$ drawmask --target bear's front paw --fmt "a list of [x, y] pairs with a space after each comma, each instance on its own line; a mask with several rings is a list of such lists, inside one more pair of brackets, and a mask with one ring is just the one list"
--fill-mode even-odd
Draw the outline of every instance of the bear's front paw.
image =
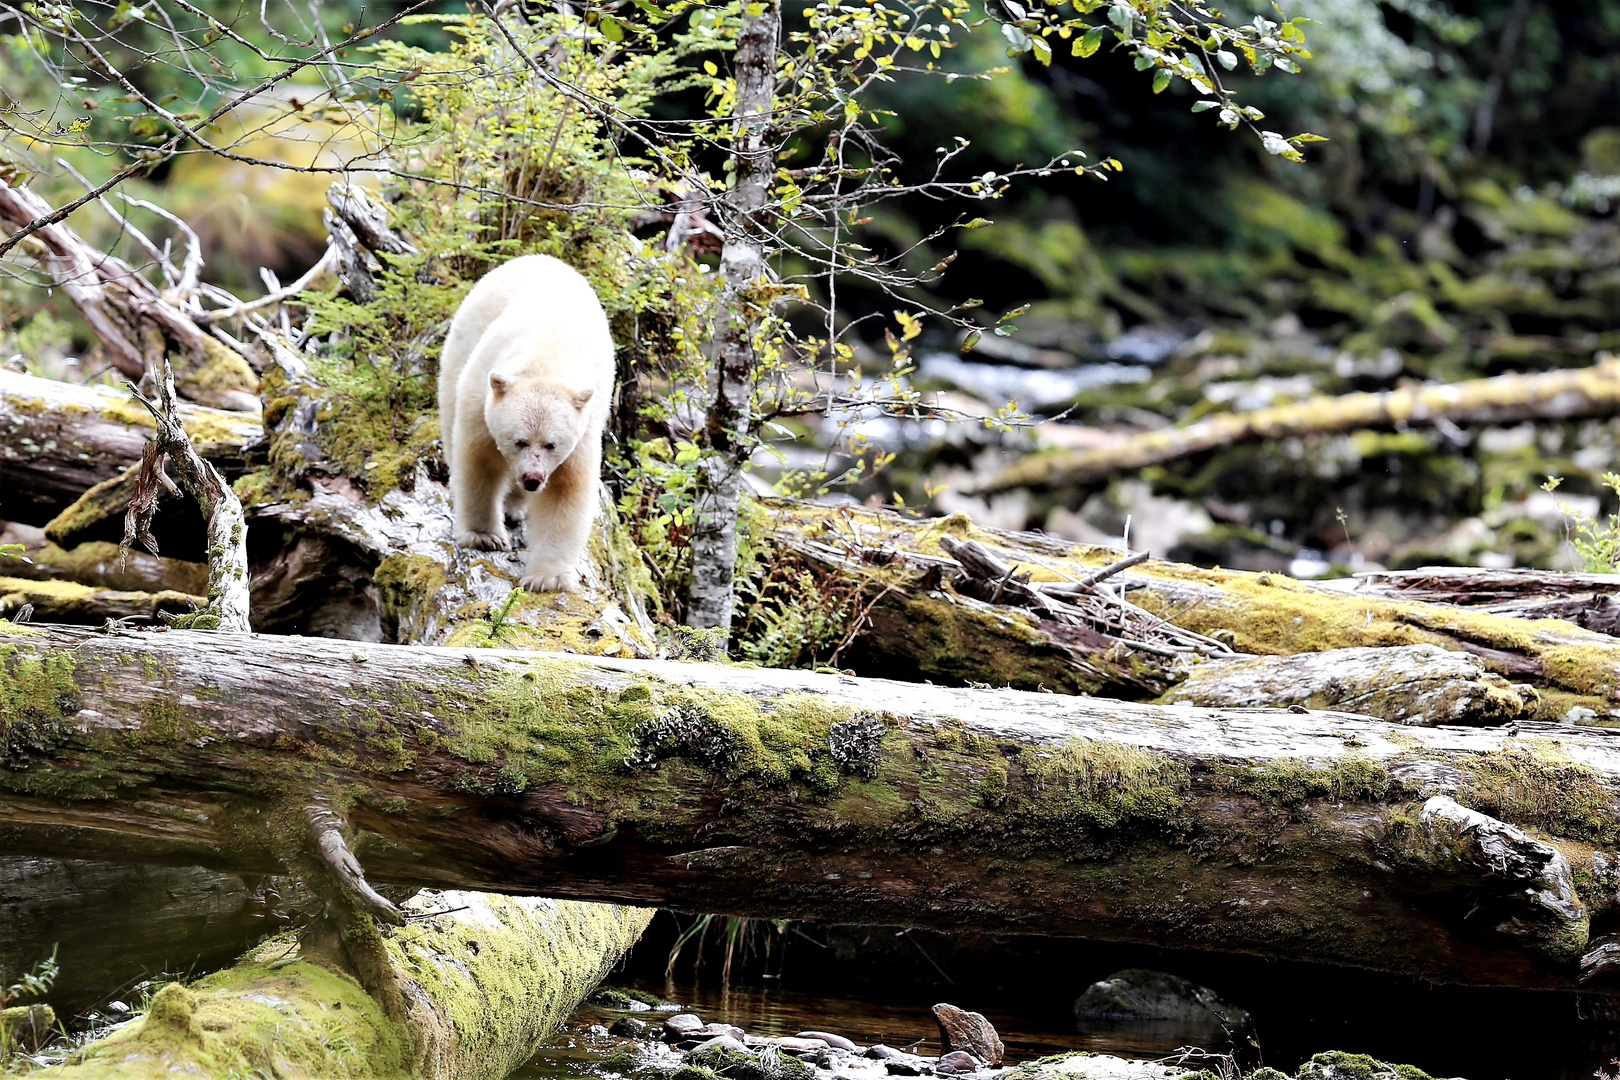
[[467, 548], [478, 550], [510, 550], [511, 542], [504, 530], [497, 532], [484, 532], [472, 530], [457, 530], [455, 537], [457, 545]]
[[532, 592], [541, 592], [548, 591], [569, 592], [578, 591], [580, 584], [580, 575], [575, 571], [570, 570], [561, 572], [543, 573], [527, 573], [521, 580], [520, 584], [526, 590]]

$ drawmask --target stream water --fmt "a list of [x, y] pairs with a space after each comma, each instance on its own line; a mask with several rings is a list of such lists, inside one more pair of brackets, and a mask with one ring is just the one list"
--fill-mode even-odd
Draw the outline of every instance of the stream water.
[[[1262, 1063], [1292, 1072], [1318, 1051], [1343, 1050], [1417, 1066], [1433, 1075], [1485, 1080], [1588, 1080], [1620, 1056], [1620, 1006], [1576, 995], [1433, 986], [1411, 979], [1259, 960], [1062, 942], [1027, 945], [1035, 939], [1014, 939], [1006, 950], [980, 966], [917, 970], [856, 971], [834, 961], [830, 952], [803, 955], [788, 979], [765, 979], [723, 990], [707, 971], [702, 982], [665, 983], [633, 968], [608, 982], [654, 992], [711, 1022], [729, 1023], [758, 1036], [792, 1035], [804, 1030], [832, 1031], [864, 1045], [880, 1043], [932, 1057], [941, 1051], [930, 1005], [942, 1000], [983, 1013], [993, 1022], [1007, 1047], [1007, 1065], [1069, 1050], [1081, 1050], [1137, 1058], [1161, 1058], [1189, 1045], [1234, 1056], [1248, 1069]], [[1251, 1011], [1253, 1027], [1228, 1044], [1219, 1030], [1171, 1024], [1074, 1020], [1073, 999], [1092, 981], [1125, 966], [1151, 966], [1200, 981]], [[621, 1074], [607, 1055], [635, 1048], [630, 1040], [608, 1035], [605, 1028], [625, 1012], [587, 1005], [514, 1076], [523, 1080], [609, 1080]], [[632, 1013], [657, 1025], [669, 1013]]]

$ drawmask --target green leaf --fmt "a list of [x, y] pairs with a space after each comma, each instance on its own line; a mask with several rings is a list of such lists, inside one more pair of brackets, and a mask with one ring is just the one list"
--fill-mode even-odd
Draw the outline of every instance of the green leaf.
[[605, 15], [599, 17], [598, 27], [604, 36], [610, 41], [619, 42], [624, 39], [624, 26], [615, 19]]
[[718, 69], [714, 62], [705, 60], [703, 63], [703, 69], [709, 76], [716, 76], [718, 73]]
[[1222, 66], [1228, 70], [1234, 70], [1237, 64], [1237, 58], [1235, 54], [1227, 50], [1218, 50], [1215, 54], [1215, 58]]
[[1030, 39], [1031, 48], [1037, 60], [1044, 65], [1050, 65], [1053, 57], [1051, 46], [1042, 38], [1036, 37]]
[[1167, 88], [1171, 80], [1171, 76], [1169, 71], [1161, 68], [1155, 75], [1152, 84], [1152, 92], [1156, 94], [1160, 93]]
[[1108, 19], [1122, 30], [1129, 31], [1134, 12], [1129, 6], [1122, 4], [1112, 4], [1109, 10]]
[[978, 343], [982, 336], [982, 331], [975, 329], [967, 334], [963, 341], [960, 350], [964, 354], [970, 352]]
[[138, 137], [156, 135], [162, 130], [162, 126], [158, 119], [149, 115], [141, 115], [130, 125], [130, 135]]
[[1209, 110], [1218, 106], [1219, 102], [1211, 100], [1201, 100], [1194, 103], [1191, 107], [1192, 112], [1197, 113]]
[[978, 229], [990, 226], [994, 221], [981, 217], [977, 217], [960, 226], [964, 229]]
[[1104, 27], [1093, 27], [1082, 36], [1076, 38], [1072, 49], [1073, 55], [1083, 58], [1089, 57], [1096, 53], [1102, 41], [1105, 31]]
[[1027, 18], [1027, 13], [1025, 8], [1013, 0], [1002, 0], [1002, 5], [1015, 20], [1022, 20]]

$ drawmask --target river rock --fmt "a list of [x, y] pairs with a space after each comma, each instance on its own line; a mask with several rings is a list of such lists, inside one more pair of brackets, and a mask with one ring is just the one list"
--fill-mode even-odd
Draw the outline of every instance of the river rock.
[[1393, 1065], [1365, 1055], [1336, 1051], [1317, 1054], [1300, 1068], [1297, 1080], [1396, 1080], [1419, 1072], [1409, 1066]]
[[688, 1013], [681, 1013], [665, 1019], [663, 1026], [667, 1036], [673, 1039], [682, 1038], [704, 1026], [702, 1019], [696, 1015]]
[[859, 1047], [852, 1041], [842, 1036], [820, 1031], [801, 1031], [795, 1037], [803, 1039], [816, 1039], [834, 1048], [852, 1052], [858, 1051]]
[[1077, 1053], [1061, 1058], [1044, 1060], [1013, 1068], [1002, 1074], [999, 1080], [1176, 1080], [1192, 1071], [1184, 1066], [1176, 1067], [1145, 1060], [1134, 1060], [1099, 1054]]
[[797, 1054], [818, 1054], [828, 1049], [830, 1045], [818, 1038], [802, 1037], [776, 1037], [769, 1040], [769, 1043], [785, 1051]]
[[959, 1050], [946, 1053], [939, 1058], [935, 1065], [936, 1072], [943, 1075], [977, 1071], [980, 1066], [979, 1060], [973, 1055], [964, 1051]]
[[912, 1076], [931, 1075], [933, 1071], [933, 1064], [925, 1059], [919, 1058], [909, 1055], [901, 1056], [884, 1060], [883, 1064], [888, 1074], [898, 1076]]
[[955, 1051], [965, 1051], [981, 1061], [993, 1065], [1000, 1064], [1005, 1054], [1003, 1042], [991, 1024], [982, 1014], [967, 1011], [946, 1003], [933, 1006], [933, 1013], [938, 1023], [942, 1042], [947, 1055]]
[[646, 1037], [651, 1027], [647, 1022], [633, 1017], [621, 1017], [613, 1022], [608, 1029], [609, 1034], [617, 1036], [640, 1039]]
[[1222, 1000], [1212, 990], [1175, 975], [1148, 969], [1125, 969], [1091, 985], [1075, 1003], [1075, 1012], [1078, 1018], [1116, 1020], [1171, 1020], [1197, 1024], [1214, 1023], [1226, 1028], [1242, 1028], [1250, 1023], [1247, 1012]]
[[879, 1043], [870, 1045], [864, 1052], [864, 1057], [882, 1060], [891, 1059], [897, 1059], [905, 1056], [903, 1052], [884, 1044]]
[[697, 1039], [701, 1040], [724, 1036], [740, 1041], [744, 1039], [745, 1033], [740, 1027], [728, 1024], [711, 1022], [694, 1029], [689, 1030], [684, 1034], [683, 1039]]
[[737, 1037], [729, 1034], [720, 1034], [701, 1043], [687, 1052], [682, 1060], [691, 1064], [704, 1064], [703, 1059], [717, 1056], [722, 1052], [753, 1056], [753, 1052]]

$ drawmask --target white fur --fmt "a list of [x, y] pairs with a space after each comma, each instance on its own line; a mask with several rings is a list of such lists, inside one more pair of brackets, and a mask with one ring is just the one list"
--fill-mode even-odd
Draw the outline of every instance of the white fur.
[[[522, 586], [532, 590], [570, 590], [577, 588], [590, 528], [597, 512], [602, 443], [615, 377], [614, 349], [605, 313], [588, 281], [564, 263], [546, 255], [515, 258], [491, 271], [476, 284], [455, 313], [441, 357], [438, 390], [442, 446], [449, 467], [457, 543], [473, 548], [506, 549], [512, 545], [503, 520], [503, 504], [516, 491], [525, 510], [528, 557]], [[547, 478], [537, 492], [522, 491], [523, 476]]]

